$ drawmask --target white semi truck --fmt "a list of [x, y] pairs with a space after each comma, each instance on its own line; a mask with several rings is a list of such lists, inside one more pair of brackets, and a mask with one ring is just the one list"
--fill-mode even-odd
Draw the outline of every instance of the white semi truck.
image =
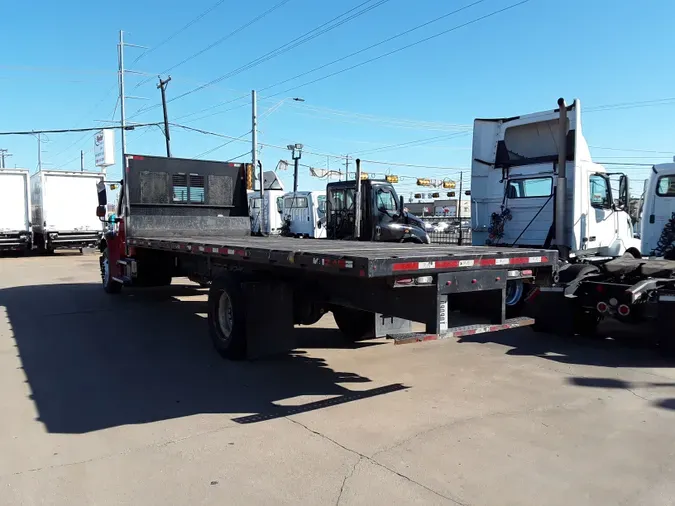
[[51, 171], [39, 171], [31, 176], [32, 216], [34, 243], [40, 251], [51, 253], [56, 249], [79, 249], [97, 246], [103, 234], [103, 223], [90, 211], [97, 208], [97, 184], [104, 180], [104, 173], [82, 172]]
[[640, 235], [642, 243], [642, 249], [645, 254], [657, 256], [672, 256], [675, 252], [675, 163], [653, 165], [649, 179], [645, 183], [640, 214]]
[[[629, 212], [629, 184], [626, 175], [609, 173], [603, 166], [593, 162], [581, 126], [581, 108], [578, 99], [569, 106], [560, 98], [557, 109], [523, 116], [475, 121], [472, 162], [472, 207], [473, 243], [517, 248], [538, 246], [559, 251], [560, 267], [552, 287], [529, 289], [512, 285], [505, 302], [516, 313], [522, 312], [535, 317], [535, 329], [565, 333], [594, 334], [598, 323], [606, 317], [629, 323], [656, 322], [661, 331], [658, 337], [659, 345], [675, 351], [675, 262], [667, 258], [641, 258], [652, 253], [651, 234], [646, 233], [643, 225], [642, 243], [634, 233]], [[663, 218], [656, 227], [661, 235], [670, 216], [657, 199], [675, 195], [674, 171], [660, 173], [655, 165], [651, 191], [647, 190], [643, 214], [643, 223]], [[612, 186], [612, 177], [618, 177], [618, 185]]]
[[31, 201], [29, 187], [29, 171], [25, 169], [0, 169], [0, 251], [6, 250], [30, 251], [32, 246], [31, 217]]

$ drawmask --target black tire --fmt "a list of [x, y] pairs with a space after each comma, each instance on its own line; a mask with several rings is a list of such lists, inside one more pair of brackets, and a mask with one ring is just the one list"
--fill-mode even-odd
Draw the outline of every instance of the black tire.
[[573, 326], [572, 328], [574, 333], [586, 337], [595, 337], [597, 334], [597, 327], [602, 318], [595, 310], [585, 310], [579, 307], [575, 312], [573, 318]]
[[215, 279], [211, 284], [208, 297], [208, 321], [211, 340], [217, 352], [224, 358], [232, 360], [240, 360], [246, 358], [247, 345], [245, 307], [242, 290], [239, 281], [230, 275]]
[[111, 273], [108, 262], [108, 252], [107, 247], [103, 252], [100, 258], [100, 265], [102, 280], [103, 287], [105, 292], [109, 294], [117, 294], [121, 291], [123, 284], [113, 279]]
[[369, 312], [340, 306], [334, 306], [332, 310], [334, 318], [338, 327], [348, 341], [354, 342], [374, 338], [375, 332], [375, 321], [374, 314]]

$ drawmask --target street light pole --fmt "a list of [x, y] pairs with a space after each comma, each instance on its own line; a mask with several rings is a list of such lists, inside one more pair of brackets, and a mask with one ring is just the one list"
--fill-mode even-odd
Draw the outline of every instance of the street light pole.
[[292, 158], [294, 161], [294, 172], [293, 193], [297, 192], [298, 181], [299, 161], [301, 158], [303, 146], [302, 144], [297, 143], [295, 144], [291, 144], [286, 147], [292, 152]]

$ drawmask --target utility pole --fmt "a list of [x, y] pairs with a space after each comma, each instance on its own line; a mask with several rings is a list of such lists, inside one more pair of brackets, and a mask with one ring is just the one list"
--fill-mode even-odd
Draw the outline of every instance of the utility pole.
[[[119, 35], [118, 55], [119, 79], [120, 115], [121, 137], [122, 161], [123, 167], [125, 162], [124, 158], [126, 153], [126, 125], [125, 104], [124, 61], [124, 34], [122, 30], [120, 30]], [[124, 173], [124, 166], [121, 171]]]
[[459, 230], [458, 245], [462, 245], [463, 236], [462, 235], [462, 224], [461, 220], [462, 200], [462, 191], [463, 173], [461, 170], [460, 172], [459, 193], [457, 217], [459, 222]]
[[0, 168], [6, 168], [5, 161], [6, 157], [11, 157], [13, 155], [9, 153], [7, 149], [0, 149]]
[[346, 155], [345, 170], [345, 181], [349, 180], [349, 155]]
[[159, 80], [159, 85], [158, 83], [157, 88], [161, 90], [161, 95], [163, 111], [164, 121], [164, 131], [166, 143], [166, 149], [167, 157], [171, 158], [170, 141], [170, 137], [168, 117], [167, 109], [166, 96], [166, 87], [171, 80], [171, 75], [166, 80], [162, 80], [160, 76], [158, 76]]
[[[251, 150], [253, 171], [258, 170], [258, 142], [257, 138], [258, 134], [257, 94], [256, 90], [251, 90], [251, 100], [252, 140]], [[265, 200], [264, 177], [262, 164], [261, 163], [259, 169], [260, 213], [260, 231], [261, 235], [265, 233]]]
[[81, 150], [80, 163], [81, 161], [81, 172], [84, 172], [84, 152], [85, 151]]
[[41, 154], [42, 153], [41, 146], [41, 134], [39, 133], [35, 135], [37, 135], [38, 147], [38, 171], [41, 171], [42, 167], [42, 163]]
[[355, 220], [354, 227], [354, 237], [357, 241], [360, 237], [361, 221], [362, 216], [361, 209], [361, 174], [360, 159], [356, 158], [356, 162], [355, 183], [354, 206], [355, 211], [354, 216]]

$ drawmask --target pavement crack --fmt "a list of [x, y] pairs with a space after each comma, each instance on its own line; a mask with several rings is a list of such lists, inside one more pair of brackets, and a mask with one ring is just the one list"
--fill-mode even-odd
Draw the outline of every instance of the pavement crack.
[[461, 501], [458, 499], [439, 492], [424, 484], [413, 479], [406, 475], [387, 466], [371, 457], [344, 445], [326, 435], [319, 432], [298, 421], [288, 417], [284, 417], [289, 421], [300, 426], [309, 432], [316, 435], [353, 454], [358, 456], [359, 458], [353, 469], [351, 474], [346, 477], [343, 481], [340, 493], [340, 497], [343, 491], [345, 482], [353, 473], [356, 467], [361, 460], [366, 460], [373, 464], [394, 474], [405, 480], [418, 486], [430, 492], [459, 506], [469, 506], [469, 504]]
[[633, 390], [630, 388], [625, 388], [625, 390], [626, 390], [635, 396], [646, 401], [651, 402], [651, 400], [637, 393]]
[[349, 472], [345, 476], [343, 479], [338, 496], [335, 503], [336, 506], [339, 506], [346, 482], [352, 477], [356, 469], [359, 464], [364, 458], [360, 457], [351, 468]]
[[112, 453], [86, 459], [70, 462], [66, 462], [28, 469], [11, 473], [0, 475], [0, 479], [9, 476], [17, 476], [30, 473], [40, 472], [46, 470], [68, 467], [94, 462], [101, 461], [127, 455], [151, 449], [161, 448], [182, 442], [197, 437], [217, 433], [229, 429], [236, 428], [236, 426], [226, 426], [173, 439], [159, 442], [148, 445], [130, 448], [124, 450], [116, 453]]

